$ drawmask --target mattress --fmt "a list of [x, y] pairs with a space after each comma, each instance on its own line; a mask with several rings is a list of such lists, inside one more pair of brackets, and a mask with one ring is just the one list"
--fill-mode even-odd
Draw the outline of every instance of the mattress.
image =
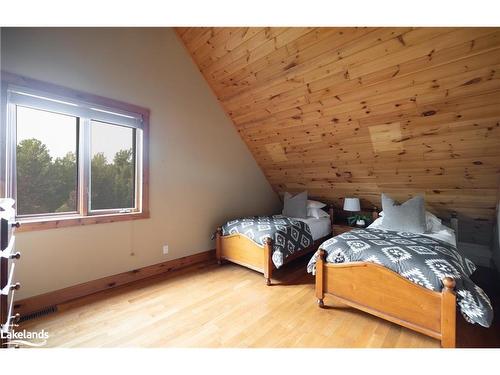
[[304, 219], [302, 218], [293, 218], [296, 220], [302, 221], [308, 225], [310, 229], [313, 240], [317, 240], [330, 234], [332, 231], [330, 217], [321, 218], [317, 218], [309, 217]]

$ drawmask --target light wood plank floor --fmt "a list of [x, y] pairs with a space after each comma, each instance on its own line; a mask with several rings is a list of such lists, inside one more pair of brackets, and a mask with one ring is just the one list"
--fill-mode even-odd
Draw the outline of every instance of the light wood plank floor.
[[201, 265], [112, 290], [106, 291], [59, 306], [57, 313], [21, 324], [21, 329], [34, 330], [45, 329], [50, 335], [48, 347], [349, 347], [439, 347], [439, 342], [435, 340], [335, 302], [331, 297], [326, 298], [327, 309], [321, 309], [316, 305], [313, 277], [305, 274], [305, 261], [299, 260], [277, 272], [274, 281], [277, 285], [267, 287], [261, 274], [233, 264], [218, 266], [214, 264]]

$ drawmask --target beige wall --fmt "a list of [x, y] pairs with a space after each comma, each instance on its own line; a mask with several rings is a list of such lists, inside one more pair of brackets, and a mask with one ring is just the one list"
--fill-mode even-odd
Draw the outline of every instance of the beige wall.
[[[173, 30], [169, 29], [4, 29], [2, 31], [2, 69], [31, 77], [146, 107], [151, 110], [150, 189], [151, 219], [118, 223], [93, 225], [18, 234], [18, 248], [24, 253], [18, 268], [18, 275], [23, 286], [18, 296], [23, 298], [113, 274], [207, 250], [215, 246], [209, 237], [215, 227], [227, 219], [241, 215], [273, 213], [279, 209], [279, 201], [230, 121], [226, 116]], [[164, 256], [161, 249], [164, 242], [170, 246], [170, 253]]]

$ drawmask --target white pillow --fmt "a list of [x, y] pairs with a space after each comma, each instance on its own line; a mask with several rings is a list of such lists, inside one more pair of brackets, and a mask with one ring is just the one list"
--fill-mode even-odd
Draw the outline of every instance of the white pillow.
[[451, 244], [456, 247], [456, 235], [453, 229], [450, 228], [443, 224], [440, 224], [440, 226], [435, 228], [432, 232], [433, 233], [429, 233], [429, 237], [431, 234], [433, 238], [436, 238], [442, 240]]
[[383, 220], [382, 213], [382, 211], [379, 215], [381, 216], [379, 217], [372, 222], [369, 226], [369, 228], [378, 228], [382, 227]]
[[432, 232], [436, 232], [440, 230], [441, 230], [442, 225], [442, 221], [437, 217], [431, 213], [427, 211], [426, 212], [426, 219], [427, 231]]
[[321, 218], [325, 217], [329, 217], [329, 214], [325, 211], [319, 208], [308, 208], [307, 215], [308, 217]]
[[307, 200], [307, 208], [315, 208], [320, 209], [325, 207], [327, 205], [324, 203], [319, 201], [311, 200]]

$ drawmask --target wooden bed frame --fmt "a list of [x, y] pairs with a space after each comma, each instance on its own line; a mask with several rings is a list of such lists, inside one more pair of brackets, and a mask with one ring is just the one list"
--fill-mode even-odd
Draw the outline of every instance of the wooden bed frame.
[[[442, 292], [433, 291], [407, 280], [395, 272], [378, 264], [366, 262], [342, 263], [326, 263], [326, 251], [321, 249], [316, 265], [316, 277], [315, 290], [319, 307], [324, 308], [324, 299], [326, 294], [336, 297], [342, 303], [434, 338], [441, 341], [441, 346], [445, 348], [454, 348], [456, 344], [456, 309], [455, 280], [449, 276], [444, 278]], [[456, 227], [456, 222], [452, 225]]]
[[[263, 273], [267, 286], [271, 285], [272, 272], [276, 268], [272, 262], [273, 244], [273, 240], [268, 238], [263, 248], [245, 236], [238, 234], [223, 236], [221, 227], [218, 227], [216, 233], [216, 259], [220, 265], [224, 261], [229, 261], [243, 266], [249, 268], [258, 272]], [[316, 251], [319, 246], [331, 236], [331, 234], [313, 242], [310, 246], [305, 249], [295, 253], [284, 260], [284, 265], [298, 258]], [[333, 207], [329, 207], [330, 223], [332, 227], [333, 219]]]

